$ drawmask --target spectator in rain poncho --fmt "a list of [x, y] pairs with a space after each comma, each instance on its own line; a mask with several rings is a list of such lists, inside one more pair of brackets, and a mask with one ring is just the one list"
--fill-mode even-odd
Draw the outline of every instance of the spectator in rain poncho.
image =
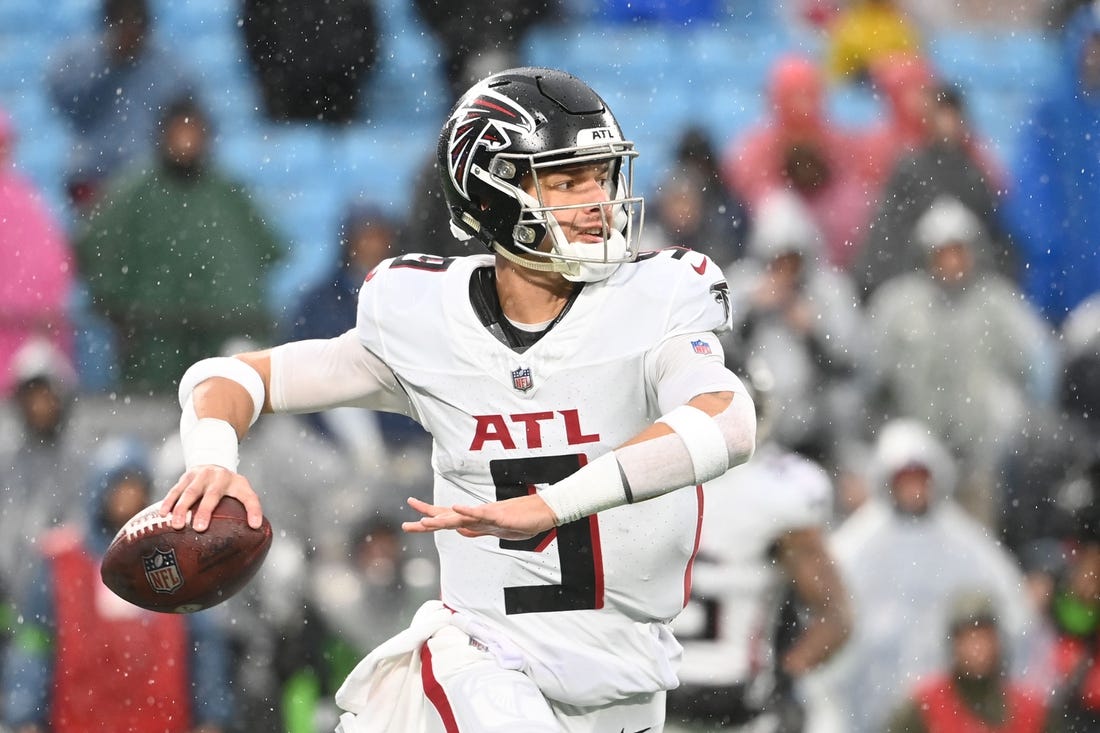
[[771, 70], [768, 85], [768, 96], [772, 113], [726, 147], [722, 162], [723, 179], [736, 197], [745, 202], [753, 219], [765, 199], [776, 190], [789, 189], [797, 193], [812, 213], [823, 235], [822, 259], [846, 270], [856, 252], [854, 243], [863, 239], [862, 231], [874, 202], [866, 196], [859, 178], [860, 162], [866, 157], [858, 142], [828, 119], [825, 107], [825, 84], [822, 72], [813, 60], [793, 55], [780, 58]]
[[19, 420], [18, 443], [0, 457], [0, 553], [0, 599], [11, 596], [26, 583], [35, 547], [41, 534], [67, 517], [66, 507], [76, 498], [82, 481], [80, 451], [68, 429], [75, 392], [75, 374], [65, 357], [48, 340], [36, 339], [25, 344], [16, 355], [13, 366], [15, 390], [11, 401]]
[[560, 0], [541, 0], [535, 3], [524, 0], [412, 0], [409, 5], [437, 43], [443, 72], [452, 94], [460, 96], [469, 85], [491, 73], [518, 65], [525, 37], [537, 25], [559, 17], [563, 6]]
[[71, 295], [73, 275], [72, 257], [62, 228], [47, 208], [41, 196], [31, 183], [13, 167], [11, 160], [14, 153], [15, 130], [4, 112], [0, 109], [0, 273], [4, 274], [0, 282], [0, 398], [11, 393], [14, 377], [12, 366], [14, 356], [23, 345], [36, 335], [46, 335], [60, 348], [67, 352], [71, 345], [71, 330], [68, 317], [68, 301]]
[[879, 492], [838, 527], [829, 543], [852, 596], [855, 617], [854, 634], [846, 648], [810, 683], [811, 718], [834, 721], [836, 727], [819, 729], [849, 733], [877, 733], [883, 730], [886, 717], [918, 680], [946, 665], [946, 617], [950, 602], [959, 592], [979, 590], [991, 594], [1007, 641], [1011, 670], [1015, 676], [1041, 655], [1046, 640], [1024, 587], [1024, 580], [1012, 557], [998, 545], [988, 531], [959, 508], [952, 498], [956, 469], [948, 453], [924, 424], [901, 419], [884, 426], [875, 445], [871, 472], [873, 485]]
[[854, 433], [859, 399], [855, 386], [855, 370], [861, 359], [861, 316], [854, 288], [846, 275], [822, 264], [822, 235], [807, 210], [794, 195], [780, 190], [763, 203], [755, 220], [746, 257], [727, 270], [734, 326], [731, 338], [737, 343], [731, 352], [762, 359], [773, 371], [774, 385], [771, 396], [774, 407], [773, 437], [778, 443], [828, 464], [835, 443]]
[[930, 95], [935, 79], [933, 70], [925, 57], [917, 52], [896, 52], [876, 59], [870, 68], [871, 79], [883, 102], [884, 108], [879, 122], [861, 136], [859, 143], [865, 168], [861, 172], [867, 180], [871, 194], [877, 202], [882, 188], [897, 162], [924, 142], [928, 131]]
[[873, 422], [894, 415], [924, 420], [962, 460], [965, 499], [981, 519], [991, 522], [996, 498], [991, 495], [992, 471], [1002, 458], [1007, 442], [1026, 417], [1031, 405], [1050, 399], [1054, 387], [1056, 358], [1049, 328], [1006, 278], [982, 269], [975, 256], [976, 243], [982, 235], [979, 220], [956, 199], [941, 196], [918, 221], [913, 238], [923, 249], [927, 260], [924, 271], [904, 274], [886, 281], [867, 304], [876, 400], [871, 406]]
[[1100, 288], [1100, 6], [1090, 3], [1073, 14], [1062, 34], [1063, 57], [1058, 73], [1044, 85], [1045, 94], [1033, 114], [1029, 115], [1019, 143], [1005, 212], [1023, 262], [1023, 286], [1028, 296], [1049, 320], [1059, 324], [1078, 303]]

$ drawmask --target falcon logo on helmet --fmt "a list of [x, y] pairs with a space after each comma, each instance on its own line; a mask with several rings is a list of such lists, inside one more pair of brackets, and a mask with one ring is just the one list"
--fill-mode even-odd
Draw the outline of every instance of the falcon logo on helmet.
[[508, 98], [487, 89], [456, 110], [452, 116], [454, 122], [448, 146], [449, 167], [448, 172], [455, 188], [465, 196], [470, 198], [467, 181], [474, 153], [479, 148], [483, 147], [491, 152], [506, 149], [513, 143], [510, 133], [532, 133], [535, 129], [535, 120], [531, 114]]

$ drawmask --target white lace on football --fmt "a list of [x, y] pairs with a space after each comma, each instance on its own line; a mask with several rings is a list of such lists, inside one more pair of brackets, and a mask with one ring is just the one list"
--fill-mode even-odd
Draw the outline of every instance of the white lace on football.
[[[157, 529], [171, 523], [172, 517], [159, 515], [159, 503], [150, 506], [138, 513], [125, 524], [116, 535], [116, 539], [125, 538], [127, 542], [132, 542]], [[189, 526], [191, 519], [191, 512], [188, 512], [186, 521]]]

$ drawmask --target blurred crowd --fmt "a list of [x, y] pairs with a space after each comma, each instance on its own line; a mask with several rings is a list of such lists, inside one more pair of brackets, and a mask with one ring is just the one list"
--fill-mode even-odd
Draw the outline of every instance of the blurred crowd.
[[[685, 246], [709, 254], [728, 274], [734, 328], [725, 345], [738, 370], [762, 364], [768, 375], [769, 441], [820, 465], [832, 489], [823, 526], [853, 608], [852, 636], [839, 654], [796, 680], [809, 731], [960, 731], [926, 713], [948, 704], [950, 680], [967, 679], [967, 700], [982, 700], [992, 679], [1024, 731], [1100, 731], [1100, 463], [1100, 4], [1071, 2], [979, 3], [803, 0], [785, 3], [776, 20], [816, 28], [824, 53], [786, 53], [767, 70], [765, 115], [730, 139], [716, 141], [703, 126], [677, 130], [673, 164], [647, 195], [642, 249]], [[180, 374], [197, 358], [292, 339], [331, 337], [354, 325], [357, 287], [375, 263], [404, 251], [459, 256], [430, 164], [416, 178], [413, 209], [397, 217], [365, 193], [346, 203], [339, 222], [338, 255], [325, 275], [293, 303], [271, 303], [268, 275], [288, 250], [266, 212], [210, 153], [216, 130], [187, 57], [161, 47], [146, 0], [103, 0], [99, 26], [61, 44], [46, 82], [52, 104], [74, 133], [63, 212], [54, 211], [11, 159], [22, 132], [0, 109], [0, 650], [0, 723], [16, 731], [156, 730], [309, 732], [333, 729], [332, 692], [362, 653], [404, 626], [420, 602], [437, 594], [434, 549], [400, 532], [404, 496], [430, 492], [430, 437], [407, 419], [350, 410], [264, 420], [242, 447], [242, 469], [264, 499], [277, 539], [258, 580], [225, 605], [181, 620], [145, 613], [117, 602], [98, 585], [95, 561], [124, 518], [163, 495], [182, 471], [174, 398]], [[266, 116], [287, 125], [355, 125], [377, 55], [380, 11], [371, 0], [312, 3], [245, 0], [240, 23]], [[970, 118], [967, 88], [938, 76], [924, 36], [932, 27], [1000, 24], [1041, 27], [1059, 49], [1058, 62], [1020, 125], [1012, 159], [1001, 159]], [[527, 29], [569, 11], [569, 3], [448, 3], [418, 0], [413, 7], [439, 44], [450, 88], [522, 61]], [[159, 644], [170, 664], [129, 667], [177, 714], [130, 700], [144, 695], [112, 685], [97, 662], [142, 644]], [[874, 123], [854, 129], [829, 119], [828, 95], [846, 85], [871, 90], [882, 107]], [[607, 3], [601, 22], [686, 23], [664, 3]], [[91, 389], [80, 368], [90, 360], [109, 363], [109, 389]], [[85, 722], [88, 695], [117, 728]], [[74, 339], [76, 318], [95, 323], [103, 339]], [[723, 4], [699, 2], [676, 12], [730, 13]], [[78, 621], [98, 630], [62, 644], [67, 627]]]

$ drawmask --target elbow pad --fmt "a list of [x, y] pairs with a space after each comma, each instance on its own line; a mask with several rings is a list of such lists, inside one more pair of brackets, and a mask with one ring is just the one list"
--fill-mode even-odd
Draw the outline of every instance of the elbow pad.
[[678, 407], [659, 419], [673, 429], [674, 433], [619, 448], [598, 458], [575, 473], [538, 493], [555, 514], [558, 525], [616, 506], [650, 499], [683, 487], [704, 483], [720, 476], [731, 467], [748, 460], [755, 448], [755, 410], [751, 400], [744, 392], [737, 392], [726, 409], [714, 416], [688, 405]]

